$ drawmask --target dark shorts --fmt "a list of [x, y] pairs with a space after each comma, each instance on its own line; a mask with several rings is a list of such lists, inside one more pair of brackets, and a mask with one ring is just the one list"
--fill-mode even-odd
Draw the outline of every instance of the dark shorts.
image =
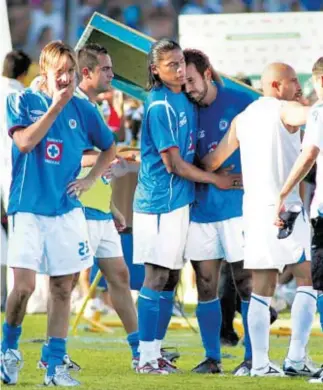
[[323, 291], [323, 218], [316, 218], [318, 219], [312, 220], [312, 224], [314, 229], [314, 233], [312, 241], [312, 271], [313, 289]]

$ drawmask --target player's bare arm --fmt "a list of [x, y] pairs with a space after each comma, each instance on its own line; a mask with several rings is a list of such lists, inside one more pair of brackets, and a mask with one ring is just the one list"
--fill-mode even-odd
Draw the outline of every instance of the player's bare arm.
[[282, 121], [285, 126], [297, 126], [295, 127], [301, 126], [305, 124], [310, 110], [310, 106], [305, 106], [298, 102], [294, 101], [291, 101], [287, 103], [282, 107], [281, 115], [281, 119]]
[[52, 103], [48, 110], [38, 121], [31, 125], [25, 128], [17, 128], [13, 135], [13, 139], [19, 150], [23, 153], [28, 153], [34, 149], [38, 144], [46, 135], [48, 131], [53, 124], [59, 114], [64, 107], [69, 101], [72, 97], [74, 92], [74, 86], [71, 82], [67, 87], [54, 92]]
[[316, 160], [320, 150], [317, 146], [312, 145], [304, 148], [302, 152], [299, 156], [294, 165], [293, 168], [282, 189], [278, 201], [276, 211], [276, 219], [275, 224], [279, 227], [281, 223], [279, 218], [279, 214], [283, 206], [285, 200], [292, 190], [308, 173], [314, 164]]
[[198, 168], [193, 165], [186, 162], [181, 158], [178, 148], [173, 147], [162, 153], [161, 154], [162, 159], [168, 173], [173, 173], [194, 182], [212, 184], [219, 188], [224, 189], [238, 188], [241, 187], [241, 174], [233, 174], [221, 173], [217, 174], [204, 171]]
[[229, 130], [223, 138], [220, 143], [215, 150], [210, 153], [203, 158], [202, 163], [207, 171], [211, 172], [219, 169], [226, 159], [231, 156], [234, 152], [239, 146], [239, 142], [236, 135], [236, 125], [237, 115], [232, 122]]

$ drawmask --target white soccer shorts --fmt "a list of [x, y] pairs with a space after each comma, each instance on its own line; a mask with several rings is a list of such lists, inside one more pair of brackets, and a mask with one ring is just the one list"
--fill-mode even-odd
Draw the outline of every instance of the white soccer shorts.
[[184, 252], [187, 236], [189, 224], [189, 207], [188, 205], [170, 212], [157, 215], [153, 214], [134, 213], [133, 218], [133, 233], [134, 251], [133, 264], [143, 264], [148, 263], [158, 265], [173, 270], [179, 270], [183, 268], [185, 262], [184, 257]]
[[223, 259], [231, 263], [243, 260], [244, 256], [243, 248], [244, 244], [243, 235], [243, 226], [242, 217], [237, 217], [222, 221], [211, 223], [202, 223], [190, 222], [189, 230], [185, 252], [185, 258], [192, 261], [199, 261]]
[[76, 208], [69, 212], [60, 216], [52, 217], [38, 215], [30, 213], [19, 212], [14, 215], [9, 217], [9, 237], [8, 266], [15, 268], [23, 268], [33, 270], [39, 273], [43, 273], [53, 276], [61, 276], [77, 273], [92, 266], [93, 262], [93, 256], [89, 241], [86, 222], [84, 214], [81, 208]]
[[120, 236], [116, 228], [113, 220], [87, 220], [88, 230], [90, 239], [90, 243], [93, 250], [94, 256], [99, 259], [123, 257], [123, 254]]

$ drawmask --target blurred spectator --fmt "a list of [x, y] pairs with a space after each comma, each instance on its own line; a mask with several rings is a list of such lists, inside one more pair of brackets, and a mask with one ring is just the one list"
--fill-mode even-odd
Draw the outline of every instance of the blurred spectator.
[[54, 40], [53, 34], [53, 30], [51, 26], [44, 26], [40, 31], [36, 41], [36, 45], [33, 46], [29, 51], [33, 59], [33, 60], [38, 62], [41, 51], [46, 45], [47, 44], [53, 40]]
[[241, 73], [242, 74], [238, 74], [235, 78], [242, 83], [248, 85], [248, 86], [252, 86], [252, 82], [250, 78], [245, 75]]
[[176, 14], [174, 9], [171, 4], [167, 1], [153, 1], [154, 6], [149, 10], [145, 23], [145, 27], [144, 32], [148, 35], [158, 40], [164, 37], [174, 37], [176, 34], [175, 28], [176, 26]]
[[300, 0], [300, 2], [301, 10], [310, 11], [318, 11], [323, 9], [323, 0]]
[[222, 0], [187, 0], [183, 6], [180, 11], [180, 14], [187, 15], [205, 14], [220, 13], [223, 11], [222, 4]]
[[41, 3], [41, 8], [37, 8], [32, 10], [31, 19], [31, 23], [29, 35], [29, 45], [36, 45], [41, 32], [45, 27], [50, 27], [52, 30], [52, 37], [54, 40], [63, 39], [64, 37], [64, 12], [55, 11], [54, 9], [52, 0], [43, 0]]
[[11, 6], [8, 10], [9, 23], [12, 42], [13, 47], [17, 49], [25, 46], [27, 42], [28, 32], [30, 25], [30, 9], [28, 5]]

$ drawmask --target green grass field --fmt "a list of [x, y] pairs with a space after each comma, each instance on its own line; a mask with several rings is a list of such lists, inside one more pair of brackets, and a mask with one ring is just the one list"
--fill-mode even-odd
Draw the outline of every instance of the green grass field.
[[[170, 375], [166, 377], [138, 375], [130, 370], [130, 352], [127, 345], [124, 332], [119, 328], [114, 328], [114, 334], [93, 333], [86, 331], [81, 324], [78, 336], [69, 338], [68, 350], [72, 358], [81, 365], [82, 371], [74, 375], [82, 382], [81, 389], [123, 389], [145, 389], [149, 390], [156, 389], [237, 389], [241, 390], [262, 389], [285, 389], [292, 388], [293, 390], [322, 388], [321, 385], [308, 384], [306, 379], [300, 378], [270, 378], [262, 379], [234, 377], [230, 374], [231, 370], [242, 361], [243, 350], [241, 346], [233, 348], [223, 348], [223, 352], [234, 355], [233, 359], [223, 359], [223, 364], [225, 375], [221, 376], [208, 375], [204, 376], [190, 373], [191, 369], [202, 360], [203, 356], [199, 335], [187, 330], [169, 330], [166, 345], [178, 347], [182, 355], [178, 363], [178, 367], [183, 370], [182, 374]], [[46, 317], [42, 315], [28, 315], [25, 320], [23, 330], [21, 346], [20, 346], [25, 362], [21, 372], [19, 382], [15, 389], [33, 389], [42, 383], [44, 373], [36, 369], [36, 363], [39, 358], [41, 343], [46, 330]], [[288, 338], [284, 337], [277, 338], [273, 336], [271, 340], [272, 351], [271, 356], [274, 361], [282, 363], [287, 350]], [[312, 337], [310, 343], [310, 355], [315, 362], [323, 364], [323, 337]]]

